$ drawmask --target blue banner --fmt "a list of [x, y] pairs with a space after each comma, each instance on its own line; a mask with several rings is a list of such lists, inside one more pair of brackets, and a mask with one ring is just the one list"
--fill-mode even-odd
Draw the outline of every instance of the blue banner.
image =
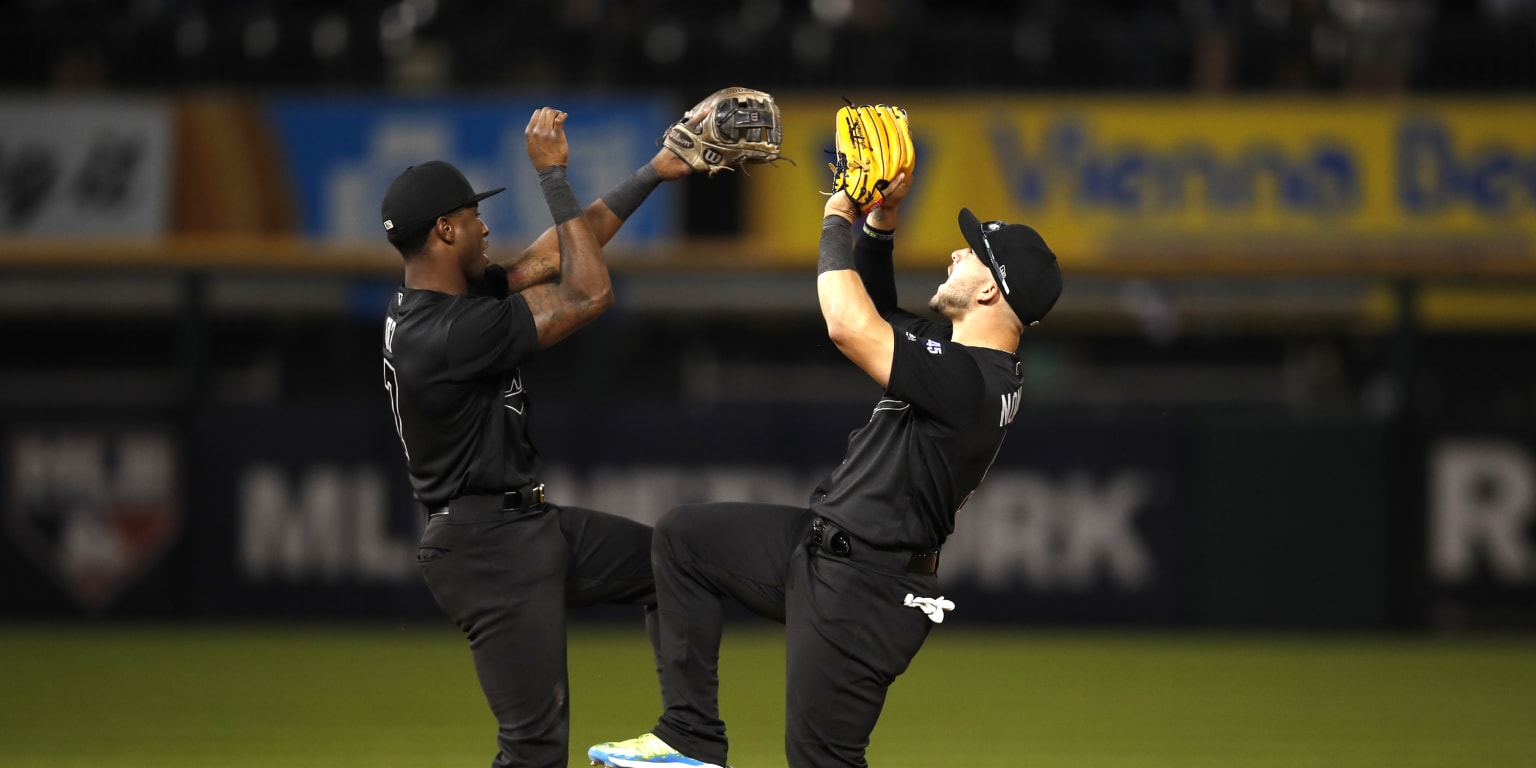
[[[503, 98], [348, 98], [320, 97], [277, 99], [269, 103], [269, 116], [282, 146], [303, 232], [323, 240], [384, 240], [379, 207], [386, 188], [407, 166], [433, 159], [448, 161], [462, 170], [477, 190], [505, 186], [507, 191], [482, 203], [480, 214], [491, 230], [491, 247], [519, 249], [553, 223], [526, 153], [524, 131], [533, 112], [544, 105], [568, 111], [566, 131], [570, 146], [570, 179], [583, 204], [599, 197], [656, 154], [657, 139], [680, 112], [655, 97], [579, 96], [561, 94], [548, 96], [516, 95]], [[615, 242], [641, 244], [676, 236], [679, 200], [665, 184], [628, 220]]]

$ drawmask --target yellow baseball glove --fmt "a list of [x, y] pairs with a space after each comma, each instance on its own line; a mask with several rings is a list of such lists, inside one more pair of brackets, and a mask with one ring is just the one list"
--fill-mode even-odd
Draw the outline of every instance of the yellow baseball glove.
[[879, 104], [860, 106], [849, 105], [839, 109], [836, 116], [834, 162], [828, 164], [833, 173], [834, 192], [844, 190], [864, 214], [883, 203], [882, 192], [898, 175], [912, 171], [915, 156], [906, 109]]

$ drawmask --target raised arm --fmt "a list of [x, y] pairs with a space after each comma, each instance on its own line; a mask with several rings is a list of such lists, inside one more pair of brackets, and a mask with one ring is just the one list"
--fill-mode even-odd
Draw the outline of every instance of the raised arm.
[[[672, 150], [663, 148], [647, 163], [599, 199], [586, 206], [582, 214], [600, 246], [606, 246], [617, 233], [628, 218], [660, 183], [680, 179], [693, 172], [693, 168]], [[557, 280], [561, 273], [558, 233], [552, 226], [544, 232], [517, 257], [499, 265], [506, 275], [509, 293], [521, 292], [531, 287]]]
[[612, 288], [599, 241], [576, 199], [566, 178], [568, 143], [563, 127], [567, 113], [545, 107], [535, 111], [525, 131], [525, 139], [530, 159], [539, 172], [541, 185], [555, 222], [554, 231], [559, 253], [559, 278], [553, 282], [535, 286], [522, 292], [534, 317], [539, 349], [550, 346], [597, 317], [613, 303]]
[[888, 384], [894, 351], [893, 329], [879, 314], [854, 267], [850, 231], [858, 209], [845, 192], [839, 191], [830, 196], [824, 209], [817, 280], [818, 296], [829, 337], [842, 353], [883, 387]]
[[[842, 353], [883, 387], [888, 385], [894, 352], [894, 329], [881, 315], [855, 264], [850, 236], [859, 209], [844, 191], [833, 193], [825, 205], [817, 281], [820, 305], [830, 338]], [[895, 229], [899, 204], [910, 188], [910, 177], [900, 173], [886, 190], [883, 204], [870, 213], [868, 219], [869, 225], [891, 233]], [[889, 297], [878, 279], [872, 287], [877, 294], [894, 302], [894, 278], [890, 277]]]
[[855, 267], [877, 311], [884, 317], [899, 308], [892, 257], [894, 245], [893, 240], [898, 221], [898, 207], [911, 182], [903, 176], [899, 184], [892, 184], [885, 190], [888, 194], [882, 205], [870, 211], [866, 219], [863, 235], [857, 238], [854, 253]]

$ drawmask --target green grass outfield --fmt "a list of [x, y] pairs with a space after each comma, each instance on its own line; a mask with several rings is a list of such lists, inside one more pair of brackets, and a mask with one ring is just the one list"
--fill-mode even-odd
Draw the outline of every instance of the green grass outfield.
[[[1333, 766], [1520, 768], [1536, 767], [1536, 637], [1464, 638], [972, 631], [946, 625], [937, 629], [911, 669], [893, 688], [868, 756], [877, 768], [1001, 767], [1102, 768], [1289, 768]], [[0, 624], [0, 766], [11, 768], [139, 767], [416, 768], [488, 765], [493, 752], [493, 724], [476, 687], [467, 652], [452, 629], [429, 626], [231, 627], [175, 624], [123, 627]], [[635, 629], [577, 627], [571, 638], [572, 766], [585, 765], [584, 748], [593, 742], [637, 735], [654, 723], [660, 699], [643, 633]], [[783, 681], [782, 630], [765, 622], [731, 625], [722, 661], [722, 706], [733, 740], [731, 763], [738, 768], [785, 765], [781, 750]]]

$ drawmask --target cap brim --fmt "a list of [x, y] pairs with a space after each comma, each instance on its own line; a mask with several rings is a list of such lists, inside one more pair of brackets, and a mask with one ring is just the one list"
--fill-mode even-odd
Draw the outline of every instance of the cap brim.
[[976, 256], [1000, 284], [1002, 280], [994, 267], [995, 263], [994, 257], [990, 255], [987, 245], [983, 240], [982, 226], [977, 217], [967, 208], [962, 208], [959, 213], [958, 220], [959, 227], [967, 243]]
[[433, 226], [437, 218], [466, 207], [473, 205], [477, 205], [480, 201], [504, 191], [506, 187], [502, 187], [488, 191], [477, 193], [465, 201], [433, 217], [422, 223], [423, 227]]
[[961, 208], [958, 215], [958, 222], [959, 228], [965, 240], [978, 257], [984, 257], [986, 253], [986, 247], [982, 240], [981, 226], [977, 217], [967, 208]]
[[480, 201], [497, 194], [505, 190], [505, 186], [491, 190], [479, 193], [470, 198], [470, 200], [463, 205], [477, 204]]

